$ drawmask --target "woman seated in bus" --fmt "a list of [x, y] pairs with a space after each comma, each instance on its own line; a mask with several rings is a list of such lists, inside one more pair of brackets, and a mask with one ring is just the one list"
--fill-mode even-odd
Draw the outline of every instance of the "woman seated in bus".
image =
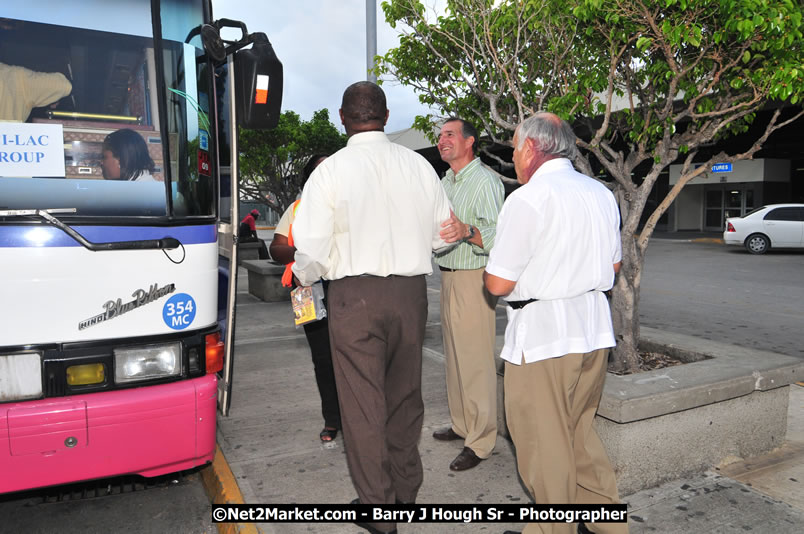
[[[329, 442], [335, 439], [341, 426], [341, 421], [328, 332], [328, 320], [324, 319], [303, 325], [313, 359], [315, 376], [319, 391], [325, 425], [319, 436], [322, 442]], [[276, 261], [286, 265], [286, 270], [281, 283], [286, 286], [294, 285], [290, 265], [294, 262], [295, 249], [292, 238], [292, 225], [295, 215], [296, 201], [287, 209], [278, 222], [269, 250], [272, 258]], [[302, 187], [316, 166], [326, 159], [327, 155], [313, 155], [302, 170]], [[325, 297], [328, 284], [324, 282]]]
[[103, 177], [108, 180], [143, 181], [156, 181], [152, 174], [155, 169], [155, 164], [149, 154], [147, 145], [141, 135], [131, 129], [120, 129], [106, 136], [102, 148], [103, 152], [102, 169]]

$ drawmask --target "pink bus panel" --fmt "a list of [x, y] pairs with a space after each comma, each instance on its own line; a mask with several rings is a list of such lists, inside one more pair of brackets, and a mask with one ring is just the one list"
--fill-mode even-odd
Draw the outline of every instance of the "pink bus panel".
[[130, 389], [0, 405], [0, 493], [125, 474], [155, 476], [191, 468], [211, 461], [214, 457], [217, 388], [215, 374], [168, 384]]

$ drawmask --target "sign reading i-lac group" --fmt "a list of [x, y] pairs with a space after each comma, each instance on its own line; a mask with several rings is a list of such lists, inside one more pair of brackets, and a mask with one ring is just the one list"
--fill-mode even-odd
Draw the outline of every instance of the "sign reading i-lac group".
[[713, 165], [711, 169], [712, 173], [719, 173], [732, 172], [732, 163], [719, 163]]
[[40, 124], [5, 122], [0, 121], [0, 177], [65, 177], [65, 169], [63, 131], [61, 124]]

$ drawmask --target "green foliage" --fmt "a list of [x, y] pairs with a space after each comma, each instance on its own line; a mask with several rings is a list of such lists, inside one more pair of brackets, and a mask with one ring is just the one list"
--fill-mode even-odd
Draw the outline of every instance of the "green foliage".
[[281, 213], [294, 201], [302, 187], [300, 173], [310, 156], [317, 153], [332, 154], [346, 145], [346, 137], [330, 122], [328, 109], [322, 109], [315, 112], [310, 121], [303, 121], [294, 111], [284, 111], [280, 117], [277, 127], [271, 130], [256, 130], [240, 129], [238, 138], [240, 150], [239, 164], [241, 183], [241, 192], [245, 200], [262, 202]]
[[[787, 0], [700, 0], [695, 2], [653, 1], [642, 0], [624, 17], [622, 7], [588, 1], [581, 2], [575, 13], [595, 31], [591, 34], [601, 42], [623, 50], [615, 83], [629, 88], [638, 96], [643, 122], [668, 117], [675, 123], [685, 123], [684, 132], [698, 132], [699, 139], [685, 146], [692, 147], [744, 130], [753, 117], [751, 113], [772, 99], [797, 103], [801, 86], [798, 70], [802, 62], [802, 7]], [[643, 145], [646, 152], [654, 151], [658, 143], [664, 140], [669, 124], [665, 128], [640, 131], [632, 139]], [[598, 23], [599, 19], [612, 11], [617, 12], [626, 35], [639, 35], [634, 45]], [[685, 109], [672, 103], [681, 101], [689, 107]], [[626, 121], [620, 128], [638, 125]], [[627, 73], [630, 79], [620, 76], [621, 71]], [[676, 142], [675, 149], [684, 143]]]
[[[804, 45], [801, 2], [796, 0], [637, 0], [606, 2], [602, 0], [498, 0], [449, 0], [443, 17], [427, 16], [423, 2], [415, 0], [388, 0], [382, 3], [387, 21], [406, 32], [399, 44], [382, 58], [380, 71], [418, 89], [420, 101], [446, 114], [457, 114], [474, 121], [495, 139], [506, 139], [517, 122], [543, 108], [583, 126], [590, 153], [623, 185], [631, 180], [632, 169], [616, 162], [655, 161], [656, 166], [668, 166], [683, 149], [690, 152], [721, 138], [745, 131], [753, 118], [753, 113], [772, 100], [794, 105], [801, 101], [804, 88]], [[415, 125], [426, 131], [436, 118], [419, 116]], [[601, 117], [609, 118], [600, 131]]]
[[[572, 37], [572, 22], [565, 28], [564, 23], [571, 14], [558, 8], [564, 3], [557, 0], [524, 0], [495, 2], [490, 0], [451, 0], [447, 2], [446, 15], [437, 17], [433, 14], [427, 16], [423, 3], [410, 0], [390, 0], [382, 3], [386, 19], [391, 25], [409, 32], [400, 38], [399, 46], [389, 51], [380, 61], [379, 74], [392, 76], [417, 90], [421, 102], [440, 111], [443, 116], [454, 114], [470, 118], [494, 137], [510, 137], [510, 132], [521, 117], [523, 103], [530, 112], [540, 107], [541, 94], [554, 90], [561, 81], [550, 76], [552, 59]], [[419, 123], [428, 131], [432, 126], [426, 117], [420, 117]], [[542, 31], [549, 25], [551, 32]], [[584, 49], [579, 41], [578, 50]]]
[[[582, 153], [581, 168], [600, 168], [613, 179], [623, 218], [623, 244], [632, 244], [650, 191], [663, 170], [680, 157], [699, 162], [700, 151], [729, 136], [747, 132], [758, 111], [767, 106], [797, 106], [804, 96], [804, 45], [802, 0], [448, 0], [444, 16], [428, 15], [420, 0], [387, 0], [382, 4], [387, 21], [405, 33], [397, 46], [383, 57], [378, 71], [418, 90], [420, 100], [445, 115], [455, 114], [472, 121], [495, 141], [505, 142], [517, 124], [538, 110], [553, 111], [573, 124]], [[675, 187], [649, 218], [637, 246], [624, 246], [624, 261], [620, 279], [637, 280], [648, 236], [656, 222], [680, 189]], [[780, 125], [776, 115], [746, 152], [721, 156], [733, 159], [751, 158], [770, 133]], [[435, 118], [418, 116], [415, 125], [427, 133]]]

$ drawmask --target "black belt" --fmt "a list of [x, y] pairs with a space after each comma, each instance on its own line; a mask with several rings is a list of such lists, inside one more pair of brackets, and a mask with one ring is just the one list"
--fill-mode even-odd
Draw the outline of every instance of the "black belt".
[[531, 303], [538, 301], [540, 299], [527, 299], [529, 300], [509, 301], [505, 302], [511, 307], [514, 309], [520, 309]]
[[459, 270], [460, 269], [455, 269], [444, 267], [439, 265], [439, 270], [445, 272], [454, 272]]
[[[514, 309], [520, 309], [531, 303], [538, 301], [540, 299], [527, 299], [529, 300], [509, 301], [505, 302]], [[611, 290], [603, 292], [607, 298], [611, 298]], [[597, 291], [595, 290], [590, 290], [590, 292]]]

